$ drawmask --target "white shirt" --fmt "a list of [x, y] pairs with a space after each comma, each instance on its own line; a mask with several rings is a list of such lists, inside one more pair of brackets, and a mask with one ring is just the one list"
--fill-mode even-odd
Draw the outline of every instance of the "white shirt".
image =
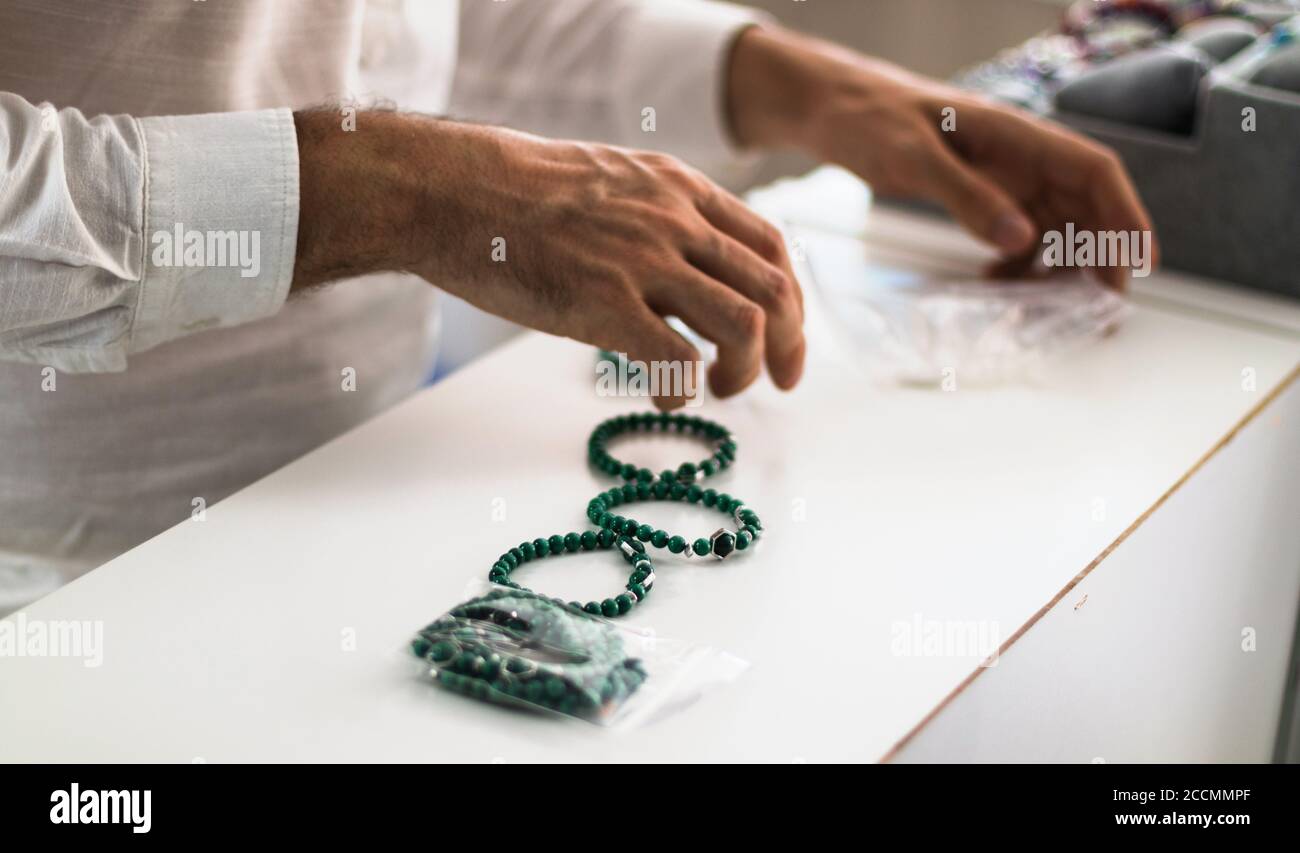
[[[292, 277], [298, 216], [298, 165], [292, 109], [372, 96], [412, 109], [519, 127], [532, 132], [666, 150], [713, 169], [732, 158], [720, 107], [727, 48], [753, 15], [734, 6], [685, 0], [226, 0], [9, 0], [0, 7], [0, 358], [0, 600], [6, 573], [30, 567], [56, 582], [92, 568], [301, 455], [412, 392], [432, 367], [436, 337], [432, 287], [412, 277], [378, 276], [343, 283], [285, 302]], [[183, 232], [257, 234], [258, 265], [159, 266], [153, 251], [180, 225]], [[655, 109], [654, 133], [642, 131], [646, 107]]]

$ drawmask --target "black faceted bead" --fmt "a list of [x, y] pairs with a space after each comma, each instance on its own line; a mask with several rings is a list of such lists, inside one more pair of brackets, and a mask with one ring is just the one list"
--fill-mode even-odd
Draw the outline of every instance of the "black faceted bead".
[[718, 530], [711, 538], [711, 551], [713, 555], [719, 558], [725, 558], [736, 549], [736, 538], [734, 534], [725, 530]]

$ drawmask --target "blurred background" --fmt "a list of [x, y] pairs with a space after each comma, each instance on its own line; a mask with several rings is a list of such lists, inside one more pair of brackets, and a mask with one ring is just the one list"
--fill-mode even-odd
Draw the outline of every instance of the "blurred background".
[[740, 0], [745, 5], [763, 9], [794, 28], [844, 43], [854, 48], [933, 76], [947, 77], [963, 67], [986, 59], [1002, 48], [1016, 44], [1057, 22], [1067, 0]]

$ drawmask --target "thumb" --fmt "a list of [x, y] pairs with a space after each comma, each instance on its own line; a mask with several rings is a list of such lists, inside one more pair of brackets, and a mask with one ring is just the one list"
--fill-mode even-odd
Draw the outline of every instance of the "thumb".
[[999, 187], [973, 170], [944, 145], [940, 145], [931, 182], [931, 195], [946, 207], [957, 221], [976, 236], [993, 245], [1007, 255], [1019, 254], [1028, 250], [1039, 237], [1039, 231], [1033, 221], [1012, 198]]

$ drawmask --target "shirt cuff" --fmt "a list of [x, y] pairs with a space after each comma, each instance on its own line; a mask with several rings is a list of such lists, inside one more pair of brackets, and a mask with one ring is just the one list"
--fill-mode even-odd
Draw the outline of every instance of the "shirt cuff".
[[[643, 4], [634, 25], [624, 31], [615, 83], [615, 102], [623, 111], [619, 134], [632, 146], [667, 151], [707, 170], [735, 163], [743, 157], [728, 128], [725, 99], [730, 52], [738, 35], [748, 27], [771, 20], [760, 12], [730, 4], [689, 0], [657, 0]], [[653, 109], [653, 125], [647, 119], [646, 109]]]
[[299, 173], [296, 134], [291, 110], [278, 109], [252, 112], [143, 118], [138, 121], [145, 144], [147, 169], [144, 190], [144, 272], [132, 325], [130, 350], [137, 351], [204, 329], [237, 325], [275, 314], [286, 300], [293, 274], [299, 211]]

